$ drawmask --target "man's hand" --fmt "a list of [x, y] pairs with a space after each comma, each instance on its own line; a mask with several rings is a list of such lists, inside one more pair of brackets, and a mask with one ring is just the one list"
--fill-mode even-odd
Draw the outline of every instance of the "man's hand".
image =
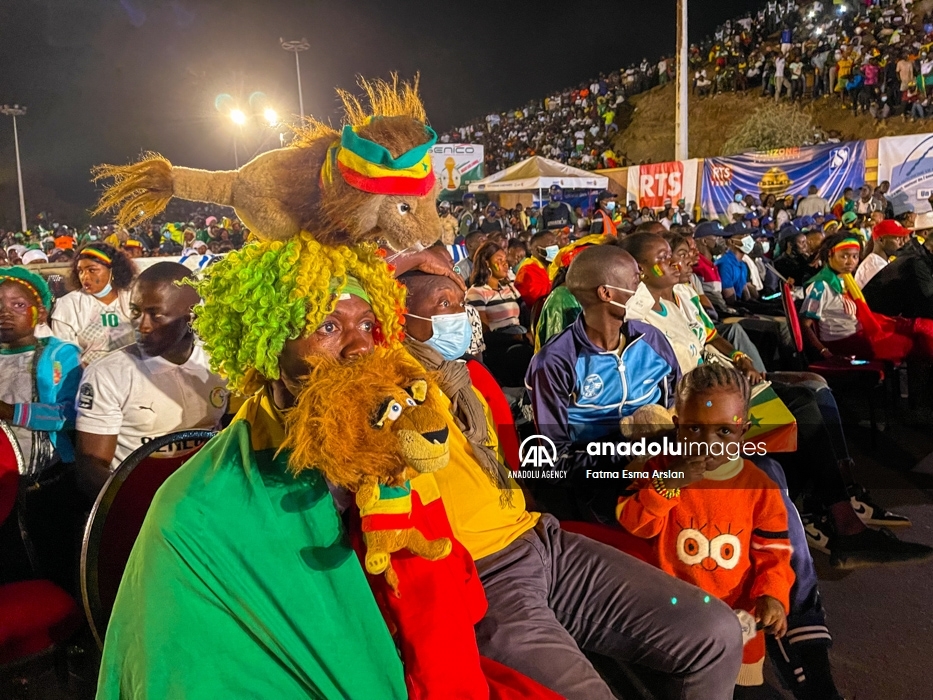
[[734, 363], [735, 367], [744, 374], [752, 386], [756, 385], [764, 379], [764, 375], [756, 370], [752, 361], [748, 356], [743, 355], [737, 358]]
[[764, 631], [779, 639], [785, 635], [787, 630], [787, 622], [785, 613], [783, 607], [780, 602], [771, 596], [763, 595], [758, 598], [756, 602], [755, 618], [757, 622], [761, 624]]
[[669, 465], [670, 471], [682, 471], [686, 475], [680, 479], [664, 479], [664, 486], [669, 489], [681, 489], [689, 486], [702, 480], [708, 467], [709, 458], [704, 456], [692, 456], [676, 460]]
[[13, 405], [3, 401], [0, 401], [0, 420], [9, 421], [13, 421], [14, 411], [14, 407]]
[[409, 271], [416, 270], [429, 274], [445, 276], [454, 281], [461, 290], [465, 291], [466, 287], [462, 279], [452, 268], [448, 261], [438, 254], [433, 253], [429, 248], [413, 253], [406, 253], [395, 256], [389, 262], [395, 268], [393, 275], [397, 277]]

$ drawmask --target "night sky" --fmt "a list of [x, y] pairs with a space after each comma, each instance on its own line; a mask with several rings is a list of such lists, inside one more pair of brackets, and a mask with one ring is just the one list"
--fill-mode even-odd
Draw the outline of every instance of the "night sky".
[[[30, 113], [18, 122], [30, 220], [39, 201], [61, 201], [61, 213], [90, 206], [96, 196], [88, 181], [89, 166], [101, 162], [128, 162], [144, 150], [157, 150], [176, 164], [214, 169], [233, 168], [234, 125], [214, 108], [217, 95], [228, 94], [247, 111], [250, 95], [258, 92], [283, 115], [298, 114], [294, 57], [279, 48], [279, 38], [308, 39], [312, 47], [301, 55], [305, 112], [324, 118], [338, 117], [334, 87], [354, 88], [355, 76], [386, 77], [393, 69], [408, 78], [420, 70], [423, 96], [433, 125], [440, 130], [491, 112], [519, 106], [531, 99], [636, 61], [674, 52], [675, 0], [577, 0], [560, 5], [529, 0], [477, 0], [471, 3], [405, 0], [0, 0], [0, 102], [27, 104]], [[690, 0], [691, 39], [701, 39], [723, 20], [761, 6], [762, 0]], [[11, 119], [0, 116], [0, 224], [18, 221]], [[278, 141], [276, 135], [253, 124], [240, 135], [240, 162]]]

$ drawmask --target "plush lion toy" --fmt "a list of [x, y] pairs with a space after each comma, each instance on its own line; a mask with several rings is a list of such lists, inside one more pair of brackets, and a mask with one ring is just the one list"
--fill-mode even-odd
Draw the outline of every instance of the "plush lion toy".
[[128, 166], [100, 165], [93, 170], [95, 182], [113, 178], [113, 183], [104, 191], [94, 215], [114, 210], [118, 226], [135, 226], [163, 212], [172, 197], [230, 206], [258, 239], [286, 240], [306, 230], [324, 245], [352, 245], [367, 241], [385, 242], [397, 251], [419, 244], [429, 245], [441, 237], [441, 225], [435, 206], [436, 186], [430, 152], [438, 136], [427, 124], [415, 77], [413, 83], [400, 82], [395, 75], [392, 81], [359, 81], [369, 100], [369, 109], [346, 91], [338, 90], [346, 112], [346, 123], [340, 132], [319, 121], [309, 118], [297, 130], [293, 145], [263, 153], [237, 170], [215, 172], [175, 166], [159, 154], [149, 153], [139, 162]]
[[450, 457], [449, 435], [439, 391], [428, 374], [402, 347], [377, 347], [372, 354], [346, 363], [317, 358], [293, 409], [286, 415], [286, 439], [282, 448], [291, 449], [290, 463], [294, 472], [317, 467], [330, 482], [356, 492], [365, 552], [364, 561], [375, 596], [401, 649], [409, 700], [446, 700], [450, 698], [487, 698], [491, 700], [560, 700], [559, 696], [514, 670], [479, 655], [474, 626], [486, 615], [487, 600], [472, 558], [452, 532], [434, 473], [446, 466]]
[[374, 354], [347, 364], [323, 357], [316, 363], [294, 409], [286, 417], [287, 438], [282, 447], [292, 449], [291, 466], [296, 472], [312, 467], [320, 470], [330, 482], [356, 493], [366, 550], [365, 567], [370, 574], [385, 573], [387, 581], [398, 595], [398, 579], [391, 565], [391, 554], [405, 549], [432, 562], [452, 553], [451, 539], [444, 537], [429, 540], [415, 526], [411, 480], [422, 474], [430, 474], [446, 466], [449, 459], [448, 428], [430, 391], [425, 371], [402, 348], [377, 348]]

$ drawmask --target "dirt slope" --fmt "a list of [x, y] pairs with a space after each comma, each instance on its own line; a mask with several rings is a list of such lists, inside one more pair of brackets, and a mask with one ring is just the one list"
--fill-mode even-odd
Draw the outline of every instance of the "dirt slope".
[[[615, 152], [626, 155], [632, 163], [670, 161], [674, 156], [674, 86], [670, 84], [636, 96], [631, 99], [634, 110], [630, 121], [614, 142]], [[689, 157], [705, 157], [721, 155], [723, 145], [747, 116], [763, 105], [774, 104], [761, 96], [757, 88], [745, 93], [729, 93], [701, 98], [691, 96], [689, 106]], [[827, 132], [837, 130], [843, 140], [859, 140], [933, 131], [933, 119], [914, 122], [904, 121], [899, 117], [893, 117], [884, 122], [876, 122], [868, 115], [855, 116], [852, 111], [842, 109], [838, 97], [829, 97], [813, 102], [806, 100], [801, 104], [812, 117], [815, 125]]]

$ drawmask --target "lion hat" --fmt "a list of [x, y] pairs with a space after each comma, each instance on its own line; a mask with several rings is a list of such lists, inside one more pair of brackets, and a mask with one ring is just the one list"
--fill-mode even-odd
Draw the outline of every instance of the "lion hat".
[[383, 241], [396, 251], [434, 243], [443, 234], [435, 204], [437, 187], [430, 154], [438, 136], [428, 125], [417, 82], [400, 82], [395, 74], [390, 82], [359, 80], [368, 100], [368, 108], [346, 91], [338, 90], [345, 112], [345, 124], [340, 132], [318, 120], [307, 119], [297, 128], [292, 145], [261, 154], [237, 170], [211, 171], [175, 166], [159, 154], [151, 153], [132, 165], [99, 165], [93, 171], [95, 183], [112, 179], [112, 184], [104, 190], [94, 215], [114, 210], [118, 226], [128, 227], [143, 223], [164, 211], [172, 197], [233, 207], [241, 221], [261, 240], [287, 240], [306, 230], [323, 244], [331, 246]]

